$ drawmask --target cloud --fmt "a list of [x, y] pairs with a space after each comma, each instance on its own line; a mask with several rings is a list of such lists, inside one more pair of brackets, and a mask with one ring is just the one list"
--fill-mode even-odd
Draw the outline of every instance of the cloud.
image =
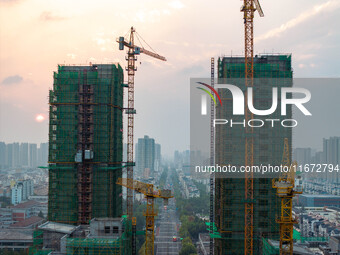
[[175, 9], [180, 9], [184, 8], [184, 4], [180, 1], [178, 0], [177, 0], [170, 2], [168, 5], [171, 7]]
[[62, 20], [67, 18], [65, 17], [64, 17], [56, 15], [49, 11], [46, 11], [42, 12], [40, 16], [40, 20], [45, 21], [57, 21]]
[[69, 53], [67, 54], [66, 55], [66, 56], [72, 59], [75, 59], [77, 55], [73, 53]]
[[0, 3], [7, 3], [11, 4], [14, 3], [19, 2], [19, 0], [0, 0]]
[[284, 32], [295, 27], [300, 24], [308, 20], [322, 12], [332, 12], [339, 8], [340, 6], [340, 2], [337, 0], [330, 0], [325, 3], [317, 5], [310, 9], [306, 11], [305, 11], [295, 18], [294, 18], [283, 24], [279, 27], [275, 28], [260, 36], [255, 38], [256, 43], [257, 42], [263, 40], [264, 40], [275, 37], [280, 37], [282, 34]]
[[143, 8], [145, 9], [140, 9], [135, 13], [135, 17], [133, 19], [134, 21], [143, 23], [146, 22], [153, 23], [157, 22], [162, 18], [165, 16], [167, 16], [171, 15], [171, 11], [168, 9], [150, 9]]
[[4, 85], [8, 85], [20, 83], [23, 79], [20, 75], [15, 75], [13, 76], [9, 76], [2, 80], [1, 84]]

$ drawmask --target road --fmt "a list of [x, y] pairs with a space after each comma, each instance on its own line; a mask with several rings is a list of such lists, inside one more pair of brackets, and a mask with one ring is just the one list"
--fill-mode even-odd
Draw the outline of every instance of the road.
[[[175, 199], [169, 199], [169, 203], [167, 207], [162, 207], [159, 212], [159, 216], [156, 222], [157, 228], [156, 227], [155, 246], [155, 255], [165, 255], [167, 254], [172, 255], [179, 254], [181, 247], [181, 243], [178, 232], [179, 227], [180, 223], [176, 210]], [[170, 186], [170, 178], [168, 175], [167, 181], [165, 186], [168, 187]], [[173, 239], [174, 235], [177, 239], [175, 242]]]

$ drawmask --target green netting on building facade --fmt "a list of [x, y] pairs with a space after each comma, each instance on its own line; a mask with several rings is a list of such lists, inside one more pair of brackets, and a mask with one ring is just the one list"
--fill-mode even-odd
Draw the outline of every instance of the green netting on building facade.
[[131, 221], [127, 219], [127, 217], [123, 215], [123, 228], [124, 230], [121, 237], [117, 238], [67, 238], [66, 243], [66, 255], [97, 255], [99, 254], [104, 255], [112, 255], [116, 254], [123, 255], [129, 255], [132, 253], [131, 242], [132, 232], [132, 228]]
[[[215, 188], [215, 223], [222, 238], [215, 239], [215, 254], [244, 254], [245, 205], [245, 180], [243, 176], [239, 178], [217, 178]], [[272, 104], [272, 87], [278, 87], [278, 92], [283, 87], [292, 87], [291, 55], [268, 55], [254, 57], [254, 80], [253, 89], [254, 93], [253, 102], [255, 109], [262, 110], [269, 109]], [[276, 194], [276, 190], [272, 188], [272, 178], [254, 178], [254, 211], [253, 236], [254, 254], [261, 254], [261, 237], [278, 240], [279, 236], [279, 225], [275, 222], [280, 212], [280, 201]], [[291, 129], [277, 125], [273, 129], [269, 124], [253, 130], [254, 143], [254, 165], [266, 164], [277, 165], [281, 164], [283, 152], [284, 138], [288, 138], [291, 147], [292, 135]], [[241, 124], [226, 128], [226, 125], [216, 125], [215, 162], [219, 165], [245, 166], [245, 144], [246, 138], [245, 129]], [[238, 57], [225, 57], [218, 60], [218, 84], [233, 84], [238, 86], [244, 93], [245, 89], [245, 69], [244, 58]], [[231, 91], [219, 88], [218, 92], [224, 105], [216, 107], [216, 119], [225, 119], [240, 123], [245, 119], [245, 115], [233, 115], [233, 103]], [[278, 99], [278, 109], [269, 116], [262, 116], [254, 115], [252, 119], [282, 119], [280, 103], [281, 98], [279, 92]], [[285, 119], [291, 119], [291, 108], [287, 108]]]
[[[85, 102], [91, 106], [87, 112], [88, 116], [86, 121], [91, 123], [91, 130], [87, 130], [90, 136], [89, 140], [93, 157], [90, 163], [92, 167], [91, 188], [91, 217], [120, 217], [122, 213], [121, 187], [115, 183], [122, 173], [120, 168], [122, 161], [123, 120], [122, 116], [123, 106], [123, 71], [119, 64], [108, 64], [106, 65], [78, 66], [58, 66], [58, 72], [54, 73], [53, 89], [49, 93], [50, 112], [49, 137], [49, 191], [48, 220], [73, 224], [77, 224], [79, 206], [78, 202], [79, 180], [76, 157], [79, 150], [79, 144], [82, 138], [82, 131], [80, 111], [84, 100], [83, 93], [88, 93], [90, 100]], [[84, 92], [83, 85], [88, 85], [88, 89]]]
[[265, 238], [262, 238], [262, 255], [279, 255], [280, 253], [279, 248], [277, 247], [272, 246]]

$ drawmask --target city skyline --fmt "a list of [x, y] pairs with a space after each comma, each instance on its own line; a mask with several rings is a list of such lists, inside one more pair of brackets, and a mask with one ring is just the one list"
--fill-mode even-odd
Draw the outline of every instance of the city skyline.
[[[177, 0], [166, 2], [149, 1], [143, 4], [135, 1], [133, 11], [127, 12], [129, 5], [122, 2], [112, 1], [102, 1], [94, 6], [93, 1], [84, 1], [81, 9], [77, 4], [66, 3], [69, 8], [65, 10], [66, 2], [48, 2], [40, 0], [20, 0], [16, 1], [0, 1], [0, 17], [1, 23], [0, 40], [3, 50], [0, 55], [0, 65], [4, 67], [0, 69], [0, 139], [6, 142], [23, 141], [30, 137], [30, 142], [38, 143], [47, 141], [48, 131], [47, 114], [48, 106], [48, 89], [52, 87], [53, 80], [52, 75], [57, 64], [77, 64], [120, 62], [121, 66], [126, 66], [125, 51], [119, 51], [115, 39], [125, 34], [133, 24], [138, 31], [157, 52], [167, 57], [168, 61], [160, 63], [146, 56], [139, 57], [140, 62], [136, 76], [136, 129], [135, 138], [154, 130], [153, 137], [163, 145], [164, 155], [172, 155], [176, 149], [183, 150], [189, 148], [189, 103], [188, 77], [205, 77], [209, 75], [209, 57], [225, 54], [239, 55], [243, 54], [243, 48], [239, 41], [242, 37], [243, 29], [242, 13], [235, 11], [240, 8], [241, 2], [221, 2], [219, 8], [206, 1], [181, 1]], [[294, 77], [335, 77], [339, 75], [337, 66], [339, 33], [336, 26], [339, 22], [338, 12], [340, 5], [339, 1], [304, 0], [297, 2], [293, 0], [277, 3], [266, 0], [262, 2], [265, 18], [256, 18], [255, 43], [255, 54], [260, 53], [285, 52], [293, 54]], [[93, 20], [87, 18], [96, 14], [99, 19]], [[87, 31], [77, 28], [87, 26]], [[13, 17], [18, 18], [12, 23]], [[224, 34], [219, 31], [229, 31]]]

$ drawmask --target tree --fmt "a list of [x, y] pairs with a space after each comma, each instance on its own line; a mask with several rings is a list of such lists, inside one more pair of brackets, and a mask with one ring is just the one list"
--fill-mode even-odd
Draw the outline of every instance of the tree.
[[191, 240], [190, 237], [187, 237], [183, 239], [182, 244], [182, 248], [179, 254], [180, 255], [188, 255], [197, 254], [197, 251], [194, 245], [193, 245]]
[[44, 218], [44, 216], [41, 210], [38, 215], [39, 217]]

